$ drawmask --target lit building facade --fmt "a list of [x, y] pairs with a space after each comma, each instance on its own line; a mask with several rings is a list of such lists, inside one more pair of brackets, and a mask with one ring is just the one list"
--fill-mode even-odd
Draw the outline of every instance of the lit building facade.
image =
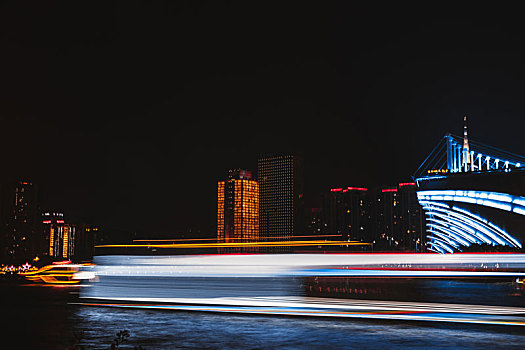
[[293, 155], [278, 155], [265, 157], [258, 159], [258, 175], [260, 204], [259, 219], [259, 231], [262, 240], [271, 241], [285, 241], [294, 236], [304, 234], [304, 222], [303, 187], [303, 166], [301, 157]]
[[47, 254], [50, 258], [71, 259], [75, 254], [75, 243], [77, 232], [77, 226], [65, 223], [64, 214], [59, 212], [45, 212], [42, 214], [43, 234], [48, 247]]
[[229, 171], [227, 180], [218, 182], [217, 205], [217, 241], [222, 243], [245, 242], [255, 242], [259, 240], [259, 186], [257, 182], [252, 179], [251, 172], [245, 170], [238, 169]]

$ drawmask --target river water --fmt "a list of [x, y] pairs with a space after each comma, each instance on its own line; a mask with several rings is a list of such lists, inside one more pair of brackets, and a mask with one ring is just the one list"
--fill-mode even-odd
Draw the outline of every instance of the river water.
[[472, 349], [487, 348], [523, 349], [525, 345], [525, 327], [516, 327], [454, 324], [423, 322], [405, 322], [297, 317], [242, 315], [112, 308], [104, 307], [92, 307], [73, 304], [77, 300], [78, 288], [28, 285], [2, 284], [0, 288], [0, 297], [2, 301], [2, 316], [1, 331], [3, 344], [13, 344], [15, 349], [66, 349], [74, 343], [74, 334], [83, 330], [84, 336], [81, 343], [87, 349], [109, 349], [116, 333], [122, 330], [129, 330], [130, 336], [120, 348], [132, 348], [139, 345], [146, 349], [167, 349], [188, 348], [211, 349], [292, 349], [345, 348], [365, 349], [390, 348]]

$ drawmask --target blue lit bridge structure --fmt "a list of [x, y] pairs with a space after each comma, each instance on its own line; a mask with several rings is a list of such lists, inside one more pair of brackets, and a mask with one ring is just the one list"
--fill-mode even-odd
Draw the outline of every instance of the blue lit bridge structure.
[[447, 134], [442, 139], [435, 147], [418, 169], [415, 174], [415, 178], [424, 177], [433, 174], [467, 173], [471, 172], [492, 171], [510, 171], [525, 168], [525, 157], [508, 152], [471, 140], [467, 140], [468, 144], [465, 144], [465, 140], [453, 134]]
[[522, 251], [525, 240], [525, 157], [501, 150], [481, 143], [468, 140], [466, 126], [463, 138], [450, 134], [446, 134], [415, 173], [413, 178], [418, 186], [417, 197], [426, 214], [427, 250], [440, 253], [487, 251], [514, 252]]

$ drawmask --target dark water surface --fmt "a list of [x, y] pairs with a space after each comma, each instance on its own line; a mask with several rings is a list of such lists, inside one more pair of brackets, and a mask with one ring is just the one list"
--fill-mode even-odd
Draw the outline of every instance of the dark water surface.
[[2, 284], [0, 288], [0, 295], [2, 302], [2, 318], [1, 329], [3, 344], [14, 344], [13, 349], [65, 349], [73, 343], [74, 332], [85, 331], [82, 343], [87, 349], [109, 349], [116, 332], [126, 329], [130, 331], [131, 336], [121, 348], [132, 348], [137, 345], [147, 349], [207, 348], [216, 349], [277, 349], [350, 348], [363, 349], [420, 348], [443, 349], [457, 348], [468, 349], [490, 348], [525, 349], [525, 327], [488, 326], [419, 322], [400, 322], [290, 317], [276, 317], [245, 315], [160, 311], [154, 310], [89, 307], [74, 304], [78, 291], [78, 287], [61, 287]]

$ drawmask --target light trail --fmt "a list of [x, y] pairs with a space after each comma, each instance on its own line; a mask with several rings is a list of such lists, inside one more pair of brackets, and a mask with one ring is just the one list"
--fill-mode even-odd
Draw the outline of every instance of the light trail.
[[19, 274], [27, 280], [34, 282], [41, 282], [49, 284], [78, 284], [84, 279], [88, 279], [95, 274], [86, 271], [82, 273], [78, 273], [82, 269], [88, 269], [94, 266], [91, 264], [73, 264], [69, 261], [56, 263], [51, 265], [47, 265], [35, 271], [23, 272]]
[[[192, 238], [184, 239], [177, 238], [175, 239], [136, 239], [132, 242], [182, 242], [203, 241], [217, 241], [217, 238]], [[333, 237], [341, 237], [341, 234], [338, 235], [335, 234], [331, 235], [313, 235], [295, 236], [290, 237], [293, 238], [310, 238]], [[264, 240], [266, 237], [259, 237], [260, 240]], [[231, 238], [231, 240], [243, 240], [239, 239]], [[255, 242], [241, 242], [244, 243], [257, 243]], [[267, 237], [270, 238], [272, 237]], [[234, 243], [236, 242], [231, 242]]]
[[192, 249], [203, 248], [215, 248], [222, 247], [220, 248], [229, 247], [233, 248], [246, 247], [291, 247], [314, 246], [371, 246], [371, 243], [365, 243], [357, 241], [335, 241], [319, 240], [317, 241], [296, 241], [274, 242], [243, 242], [221, 243], [195, 243], [163, 244], [135, 244], [129, 245], [125, 244], [107, 245], [99, 245], [95, 248], [188, 248]]
[[392, 281], [423, 279], [494, 279], [510, 281], [523, 280], [525, 276], [525, 254], [366, 254], [249, 254], [150, 256], [96, 256], [94, 271], [96, 282], [81, 290], [81, 299], [85, 305], [98, 306], [129, 307], [170, 310], [182, 310], [311, 316], [363, 318], [474, 323], [509, 325], [525, 325], [525, 308], [517, 308], [487, 305], [473, 305], [476, 301], [471, 298], [464, 304], [427, 303], [386, 301], [366, 301], [362, 300], [307, 297], [305, 295], [324, 296], [340, 286], [346, 294], [355, 297], [355, 283], [388, 283]]
[[411, 321], [427, 321], [502, 325], [525, 326], [525, 308], [469, 305], [461, 304], [435, 304], [429, 303], [423, 304], [389, 301], [377, 301], [342, 299], [312, 298], [242, 298], [182, 299], [172, 298], [169, 304], [157, 304], [153, 298], [144, 298], [131, 303], [125, 299], [106, 303], [94, 302], [79, 303], [82, 305], [93, 306], [131, 308], [182, 311], [194, 311], [230, 313], [328, 317], [380, 319]]

